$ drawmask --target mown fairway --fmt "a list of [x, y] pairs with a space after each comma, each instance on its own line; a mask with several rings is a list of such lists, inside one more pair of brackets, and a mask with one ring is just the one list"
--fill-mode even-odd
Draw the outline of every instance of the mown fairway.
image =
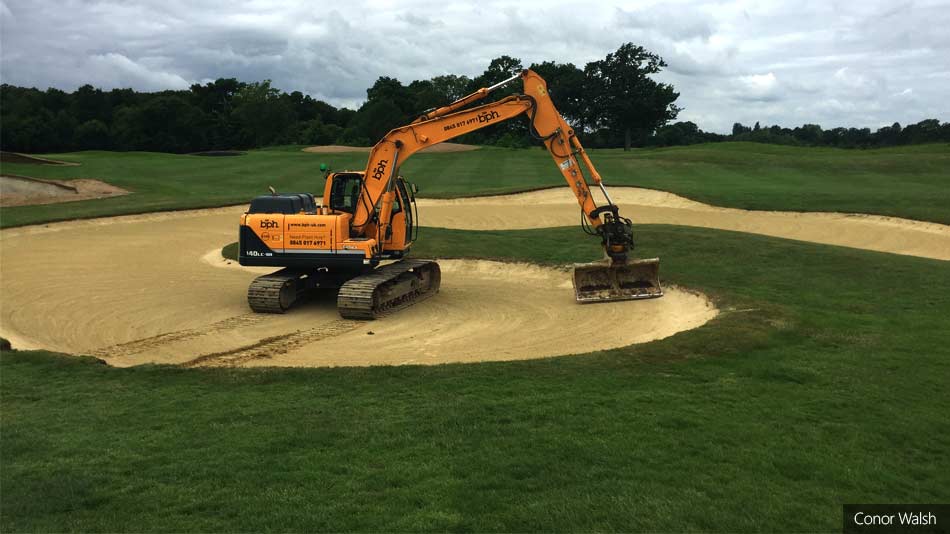
[[[186, 370], [170, 367], [110, 368], [93, 362], [43, 353], [3, 353], [2, 369], [3, 467], [2, 530], [103, 531], [138, 530], [453, 530], [457, 531], [594, 530], [837, 531], [842, 502], [946, 502], [950, 496], [950, 426], [946, 393], [950, 374], [950, 272], [945, 262], [858, 251], [710, 230], [654, 226], [639, 229], [644, 254], [662, 254], [665, 279], [705, 291], [724, 312], [709, 325], [659, 342], [591, 355], [509, 363], [421, 367], [285, 370]], [[470, 232], [424, 229], [422, 255], [496, 257], [558, 263], [588, 260], [597, 248], [575, 228], [509, 232]], [[636, 319], [604, 316], [603, 321]]]
[[[751, 209], [874, 213], [950, 224], [950, 189], [947, 185], [950, 166], [950, 145], [928, 145], [876, 150], [848, 150], [785, 147], [750, 143], [724, 143], [628, 152], [620, 150], [591, 150], [592, 158], [608, 184], [634, 185], [665, 190], [715, 205]], [[208, 157], [146, 153], [89, 152], [51, 155], [55, 159], [79, 162], [80, 166], [63, 167], [13, 164], [2, 165], [5, 173], [61, 179], [94, 177], [131, 190], [137, 194], [108, 199], [72, 203], [66, 208], [56, 205], [4, 209], [0, 225], [7, 227], [52, 220], [245, 203], [271, 185], [282, 191], [307, 191], [321, 194], [324, 183], [318, 167], [323, 161], [335, 169], [363, 169], [367, 154], [314, 154], [301, 152], [299, 146], [253, 151], [239, 157]], [[472, 152], [415, 155], [404, 165], [402, 172], [421, 187], [421, 196], [442, 197], [511, 192], [540, 187], [564, 186], [563, 180], [546, 151], [535, 149], [516, 150], [488, 148]]]

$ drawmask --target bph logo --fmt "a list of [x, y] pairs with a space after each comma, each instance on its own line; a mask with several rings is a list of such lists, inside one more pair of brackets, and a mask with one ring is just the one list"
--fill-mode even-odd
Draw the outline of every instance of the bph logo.
[[481, 112], [477, 117], [478, 123], [485, 123], [495, 119], [500, 116], [498, 112], [493, 110], [490, 113], [486, 111]]
[[380, 160], [380, 161], [374, 170], [372, 175], [374, 179], [380, 180], [383, 176], [385, 172], [386, 168], [388, 164], [388, 160]]
[[261, 220], [260, 223], [260, 227], [264, 229], [276, 228], [279, 227], [279, 223], [275, 221], [271, 220]]

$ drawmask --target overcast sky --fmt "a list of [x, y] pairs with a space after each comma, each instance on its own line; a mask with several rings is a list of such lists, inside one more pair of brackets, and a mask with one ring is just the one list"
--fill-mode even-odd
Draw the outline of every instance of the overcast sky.
[[179, 89], [225, 76], [252, 82], [268, 78], [285, 91], [299, 90], [336, 105], [358, 106], [372, 82], [383, 74], [405, 82], [445, 74], [478, 75], [494, 57], [507, 54], [522, 59], [525, 65], [546, 60], [572, 62], [581, 67], [632, 41], [660, 54], [670, 65], [660, 79], [674, 84], [680, 94], [681, 120], [692, 120], [705, 130], [727, 132], [734, 121], [792, 126], [813, 121], [827, 127], [841, 125], [874, 128], [897, 121], [905, 125], [926, 118], [950, 119], [950, 1], [914, 0], [807, 1], [803, 0], [718, 2], [706, 1], [623, 2], [530, 0], [515, 2], [431, 0], [319, 1], [262, 0], [221, 2], [172, 0], [152, 1], [0, 0], [0, 76], [4, 83], [73, 90], [86, 82], [102, 88], [132, 87], [138, 90]]

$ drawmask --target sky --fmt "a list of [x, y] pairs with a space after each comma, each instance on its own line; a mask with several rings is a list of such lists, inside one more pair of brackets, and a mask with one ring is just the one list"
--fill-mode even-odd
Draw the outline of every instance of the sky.
[[669, 66], [656, 79], [673, 84], [679, 92], [680, 120], [691, 120], [707, 131], [728, 132], [734, 122], [767, 124], [878, 127], [897, 122], [905, 125], [927, 118], [950, 120], [950, 0], [754, 1], [533, 1], [372, 0], [322, 1], [262, 0], [215, 2], [200, 0], [91, 1], [71, 0], [0, 0], [0, 81], [9, 84], [71, 90], [88, 83], [101, 88], [130, 87], [142, 91], [182, 89], [222, 77], [251, 81], [271, 79], [276, 87], [289, 92], [295, 89], [338, 106], [359, 107], [366, 90], [380, 76], [391, 76], [405, 83], [444, 74], [476, 76], [502, 54], [520, 58], [525, 66], [546, 60], [582, 66], [604, 57], [625, 42], [639, 44], [663, 57]]

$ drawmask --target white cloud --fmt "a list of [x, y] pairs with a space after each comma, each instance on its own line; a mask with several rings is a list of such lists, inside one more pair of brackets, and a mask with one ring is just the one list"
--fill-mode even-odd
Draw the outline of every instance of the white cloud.
[[739, 93], [737, 96], [741, 99], [770, 101], [778, 98], [778, 82], [775, 75], [771, 72], [764, 74], [756, 74], [738, 77]]
[[0, 75], [5, 83], [72, 90], [86, 82], [107, 88], [129, 86], [142, 90], [185, 87], [189, 84], [227, 76], [249, 81], [270, 78], [281, 90], [299, 90], [338, 105], [357, 106], [365, 97], [365, 91], [378, 76], [393, 76], [405, 82], [445, 74], [479, 75], [491, 59], [505, 54], [521, 58], [525, 64], [547, 60], [585, 65], [630, 40], [662, 55], [669, 65], [659, 79], [676, 85], [683, 117], [708, 130], [728, 131], [733, 122], [794, 125], [813, 121], [824, 125], [873, 126], [899, 121], [904, 124], [932, 116], [950, 121], [950, 31], [950, 3], [946, 0], [915, 0], [896, 4], [887, 0], [869, 0], [862, 2], [673, 0], [590, 1], [583, 4], [553, 0], [449, 2], [442, 0], [361, 0], [319, 5], [279, 0], [236, 0], [225, 5], [207, 0], [141, 0], [136, 2], [28, 0], [0, 0]]
[[90, 56], [83, 69], [103, 84], [115, 87], [133, 86], [143, 90], [154, 91], [165, 89], [187, 89], [192, 83], [178, 75], [148, 68], [131, 60], [122, 54], [114, 53], [107, 53]]

